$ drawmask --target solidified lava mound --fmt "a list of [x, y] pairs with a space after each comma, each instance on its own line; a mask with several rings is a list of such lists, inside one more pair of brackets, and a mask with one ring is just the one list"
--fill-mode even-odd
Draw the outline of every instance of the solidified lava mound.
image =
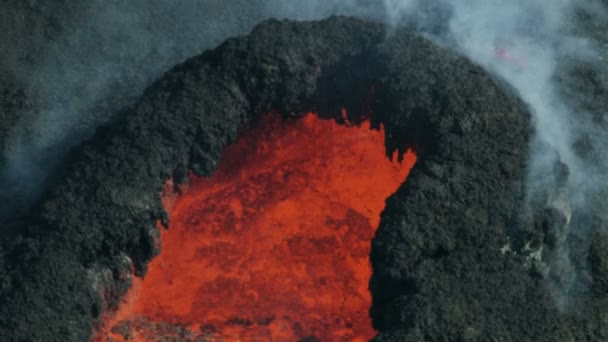
[[[237, 134], [259, 120], [261, 114], [274, 108], [288, 118], [312, 110], [323, 118], [341, 121], [341, 107], [347, 108], [348, 121], [358, 123], [367, 112], [374, 127], [384, 127], [386, 155], [402, 154], [411, 146], [418, 158], [406, 181], [386, 201], [371, 251], [371, 318], [379, 341], [599, 341], [607, 339], [604, 322], [605, 290], [600, 283], [575, 313], [562, 313], [546, 290], [544, 280], [528, 269], [521, 256], [504, 248], [517, 231], [513, 224], [522, 199], [530, 126], [527, 108], [507, 87], [479, 67], [409, 31], [388, 32], [384, 26], [355, 19], [336, 17], [316, 22], [266, 21], [248, 36], [230, 39], [217, 48], [176, 66], [148, 88], [136, 105], [126, 108], [117, 122], [98, 130], [94, 138], [74, 150], [54, 185], [20, 228], [21, 235], [4, 246], [0, 258], [0, 336], [7, 341], [86, 341], [100, 324], [105, 312], [113, 312], [132, 282], [132, 271], [143, 276], [150, 260], [159, 252], [155, 243], [159, 238], [158, 219], [171, 226], [160, 198], [167, 178], [183, 184], [191, 171], [197, 176], [211, 177], [225, 146], [236, 141]], [[592, 256], [594, 277], [602, 274], [608, 259], [600, 247]]]

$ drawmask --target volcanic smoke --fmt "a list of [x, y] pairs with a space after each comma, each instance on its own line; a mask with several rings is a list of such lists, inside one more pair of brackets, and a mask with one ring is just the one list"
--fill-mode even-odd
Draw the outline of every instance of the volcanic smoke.
[[[372, 272], [369, 260], [371, 243], [387, 198], [403, 183], [416, 160], [415, 153], [408, 151], [401, 162], [386, 157], [383, 131], [348, 123], [341, 125], [310, 113], [299, 119], [283, 119], [277, 114], [267, 115], [251, 129], [242, 133], [236, 143], [225, 148], [219, 167], [211, 178], [191, 177], [186, 190], [164, 192], [162, 200], [171, 218], [169, 229], [161, 229], [161, 254], [151, 261], [144, 279], [135, 278], [131, 289], [114, 315], [105, 322], [105, 331], [96, 339], [106, 341], [156, 341], [169, 337], [186, 340], [219, 341], [367, 341], [375, 335], [368, 312], [371, 302], [368, 282]], [[173, 183], [169, 181], [166, 189], [173, 189]]]

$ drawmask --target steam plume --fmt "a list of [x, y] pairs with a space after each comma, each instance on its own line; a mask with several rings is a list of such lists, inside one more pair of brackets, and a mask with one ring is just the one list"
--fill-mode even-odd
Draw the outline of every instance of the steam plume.
[[[563, 234], [569, 234], [572, 210], [586, 211], [590, 199], [602, 190], [608, 165], [608, 155], [596, 146], [606, 146], [608, 138], [592, 116], [577, 109], [573, 98], [584, 98], [589, 95], [580, 93], [567, 98], [558, 77], [560, 70], [573, 61], [595, 64], [605, 62], [592, 41], [576, 36], [576, 13], [585, 13], [606, 21], [608, 17], [607, 5], [599, 0], [576, 1], [572, 0], [466, 0], [461, 1], [385, 0], [381, 2], [365, 0], [320, 0], [298, 1], [275, 0], [237, 1], [216, 0], [160, 1], [154, 4], [141, 0], [111, 3], [95, 0], [88, 4], [69, 33], [63, 33], [48, 50], [46, 57], [26, 79], [29, 91], [40, 99], [40, 108], [21, 122], [14, 131], [3, 155], [2, 175], [4, 196], [25, 199], [28, 204], [35, 200], [47, 176], [70, 147], [88, 136], [96, 126], [109, 120], [113, 112], [132, 101], [144, 86], [169, 66], [218, 43], [227, 37], [246, 32], [263, 18], [318, 19], [335, 14], [362, 16], [384, 21], [393, 26], [407, 25], [421, 31], [439, 43], [453, 48], [507, 81], [516, 89], [532, 110], [535, 133], [530, 152], [528, 194], [531, 199], [539, 193], [550, 192], [547, 206], [555, 208], [567, 218]], [[567, 166], [569, 176], [565, 180], [555, 173], [556, 164]], [[585, 145], [588, 151], [582, 154], [579, 147]]]

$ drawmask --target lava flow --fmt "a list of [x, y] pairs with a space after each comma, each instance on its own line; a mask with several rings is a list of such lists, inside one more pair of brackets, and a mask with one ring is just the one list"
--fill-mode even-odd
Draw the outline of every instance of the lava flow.
[[369, 260], [371, 244], [385, 201], [406, 178], [416, 159], [412, 152], [406, 153], [402, 162], [385, 158], [384, 132], [357, 125], [341, 125], [308, 113], [304, 118], [284, 120], [277, 115], [268, 115], [255, 127], [241, 134], [237, 142], [225, 148], [219, 167], [211, 178], [191, 178], [188, 188], [181, 194], [164, 194], [164, 203], [170, 215], [170, 227], [161, 231], [161, 254], [151, 261], [145, 279], [135, 279], [133, 286], [107, 327], [102, 341], [367, 341], [375, 335], [368, 312], [371, 304], [368, 282], [372, 272]]

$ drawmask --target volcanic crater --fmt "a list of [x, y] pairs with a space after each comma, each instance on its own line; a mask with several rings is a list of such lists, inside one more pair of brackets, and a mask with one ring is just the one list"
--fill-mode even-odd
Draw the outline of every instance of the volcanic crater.
[[[528, 142], [532, 133], [528, 108], [504, 82], [464, 58], [406, 29], [390, 30], [380, 24], [352, 18], [334, 17], [316, 22], [265, 21], [248, 36], [230, 39], [220, 46], [177, 65], [148, 88], [136, 104], [124, 110], [115, 122], [97, 130], [95, 136], [74, 150], [38, 206], [18, 225], [19, 237], [4, 245], [0, 258], [0, 334], [6, 341], [88, 341], [122, 311], [136, 291], [154, 291], [158, 283], [146, 287], [157, 275], [166, 254], [189, 250], [188, 231], [201, 230], [209, 250], [195, 250], [208, 263], [194, 267], [176, 256], [166, 272], [204, 274], [229, 269], [235, 262], [231, 249], [249, 250], [247, 267], [257, 268], [255, 254], [262, 254], [273, 248], [272, 239], [288, 232], [290, 246], [319, 267], [312, 276], [324, 275], [327, 284], [349, 270], [344, 259], [351, 253], [364, 262], [350, 269], [358, 277], [345, 288], [363, 295], [370, 289], [371, 308], [357, 306], [357, 315], [371, 321], [339, 326], [352, 316], [306, 332], [305, 321], [286, 324], [292, 335], [276, 337], [286, 329], [272, 327], [289, 310], [280, 305], [269, 310], [238, 314], [231, 327], [260, 327], [277, 340], [352, 340], [359, 337], [379, 341], [526, 341], [605, 340], [598, 303], [606, 291], [595, 291], [588, 300], [589, 305], [575, 315], [562, 312], [546, 289], [543, 278], [531, 272], [518, 253], [504, 250], [519, 232], [514, 228], [524, 194]], [[242, 186], [278, 200], [291, 215], [283, 225], [262, 224], [262, 241], [254, 241], [234, 216], [258, 215], [250, 220], [265, 220], [257, 209], [261, 197], [232, 197], [229, 185], [220, 193], [211, 191], [214, 176], [234, 181], [236, 169], [245, 174], [289, 148], [301, 149], [317, 163], [353, 158], [358, 134], [374, 137], [376, 149], [363, 151], [366, 172], [354, 173], [344, 187], [374, 197], [375, 211], [367, 218], [356, 205], [370, 205], [328, 187], [322, 196], [339, 203], [337, 208], [307, 201], [322, 173], [299, 164], [262, 173], [274, 188], [261, 190], [250, 177]], [[276, 297], [288, 298], [288, 305], [327, 295], [327, 291], [314, 292], [277, 279], [290, 272], [283, 270], [270, 278]], [[154, 314], [164, 322], [165, 335], [178, 340], [209, 339], [209, 335], [188, 335], [189, 313], [177, 313], [173, 322], [159, 311]], [[226, 301], [207, 296], [235, 284], [229, 281], [208, 285], [189, 309], [208, 316]], [[356, 220], [364, 229], [354, 246], [335, 251], [337, 231], [357, 228]], [[196, 201], [199, 212], [230, 209], [220, 220], [180, 214], [180, 203]], [[304, 125], [317, 134], [309, 140], [294, 133], [293, 125]], [[328, 267], [323, 256], [332, 251], [345, 263]], [[244, 296], [260, 297], [259, 289], [237, 287]], [[371, 279], [355, 270], [366, 268], [369, 254]], [[307, 234], [334, 227], [320, 238]], [[289, 202], [290, 189], [304, 194]], [[250, 240], [237, 243], [220, 243], [238, 237]], [[285, 179], [299, 174], [299, 183], [288, 183]], [[217, 333], [218, 325], [197, 327]], [[277, 136], [265, 142], [271, 127]], [[295, 221], [304, 226], [294, 234]], [[139, 301], [140, 309], [152, 303]], [[219, 313], [224, 323], [232, 319]], [[155, 301], [162, 294], [150, 292]], [[283, 253], [271, 255], [275, 262]]]

